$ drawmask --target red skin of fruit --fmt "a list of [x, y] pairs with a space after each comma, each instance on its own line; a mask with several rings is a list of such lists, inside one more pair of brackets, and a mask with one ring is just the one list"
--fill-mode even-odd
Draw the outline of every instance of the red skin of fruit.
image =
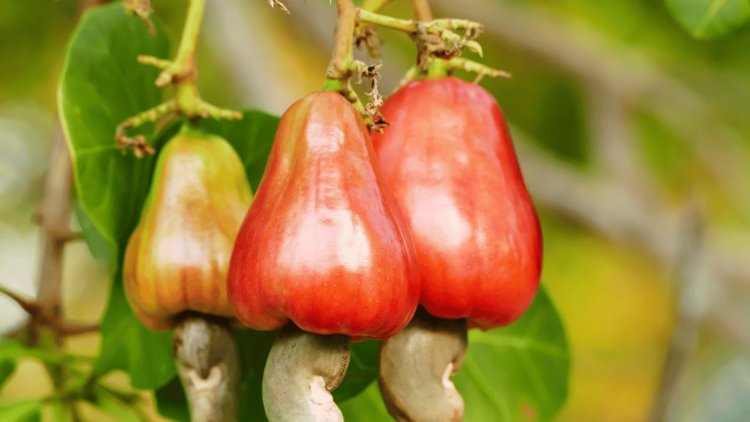
[[228, 290], [231, 303], [239, 320], [249, 327], [260, 330], [275, 329], [290, 320], [305, 331], [321, 334], [342, 334], [358, 338], [385, 338], [395, 334], [406, 326], [415, 312], [419, 296], [419, 283], [412, 242], [395, 201], [384, 186], [376, 169], [375, 156], [369, 136], [360, 116], [346, 99], [333, 91], [311, 94], [292, 105], [282, 118], [256, 198], [244, 221], [235, 244], [228, 275]]
[[541, 231], [538, 218], [524, 183], [507, 126], [499, 107], [491, 95], [477, 85], [451, 78], [415, 81], [404, 87], [386, 101], [381, 111], [389, 126], [383, 134], [374, 134], [373, 139], [382, 175], [391, 189], [412, 232], [422, 284], [420, 303], [432, 314], [446, 319], [467, 318], [470, 326], [488, 329], [509, 324], [521, 316], [530, 304], [538, 288], [541, 266], [542, 248]]

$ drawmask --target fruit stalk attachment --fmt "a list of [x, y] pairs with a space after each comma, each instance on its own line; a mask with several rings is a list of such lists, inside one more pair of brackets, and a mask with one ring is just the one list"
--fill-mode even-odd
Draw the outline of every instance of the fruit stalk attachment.
[[188, 399], [192, 422], [236, 422], [237, 390], [239, 371], [237, 347], [228, 323], [226, 320], [208, 318], [202, 315], [192, 315], [184, 318], [176, 327], [173, 340], [175, 360], [180, 379]]
[[467, 328], [466, 321], [462, 319], [450, 320], [433, 317], [421, 309], [406, 329], [383, 342], [380, 354], [380, 368], [379, 383], [383, 399], [390, 414], [400, 422], [423, 421], [459, 421], [463, 419], [464, 407], [463, 399], [449, 378], [461, 368], [467, 348]]
[[[385, 123], [379, 113], [379, 108], [383, 101], [378, 90], [379, 71], [380, 65], [368, 65], [353, 58], [353, 46], [355, 42], [359, 43], [362, 34], [356, 35], [355, 30], [357, 23], [358, 10], [351, 0], [337, 0], [336, 4], [338, 12], [338, 17], [336, 31], [336, 41], [332, 58], [327, 69], [324, 91], [334, 91], [338, 92], [350, 101], [362, 116], [368, 128], [379, 131], [385, 127]], [[371, 100], [367, 105], [362, 102], [352, 87], [352, 78], [356, 75], [358, 83], [363, 77], [371, 82], [371, 91], [367, 93]]]
[[123, 148], [133, 148], [135, 155], [140, 158], [146, 155], [152, 155], [156, 152], [147, 142], [143, 135], [128, 136], [126, 131], [149, 122], [157, 122], [170, 115], [176, 114], [184, 116], [189, 119], [204, 118], [237, 120], [243, 118], [240, 112], [219, 108], [202, 100], [197, 87], [197, 70], [195, 64], [195, 52], [206, 0], [191, 0], [189, 6], [179, 47], [175, 58], [170, 61], [151, 56], [138, 56], [139, 63], [153, 66], [162, 71], [154, 82], [157, 86], [163, 88], [173, 84], [175, 88], [175, 97], [148, 110], [142, 112], [125, 120], [117, 126], [115, 137], [117, 144]]
[[336, 389], [344, 378], [350, 359], [349, 337], [341, 335], [321, 335], [303, 331], [288, 323], [281, 331], [274, 343], [269, 354], [264, 372], [262, 390], [264, 406], [267, 416], [271, 422], [295, 422], [299, 421], [322, 422], [343, 421], [343, 416], [333, 399], [331, 392]]

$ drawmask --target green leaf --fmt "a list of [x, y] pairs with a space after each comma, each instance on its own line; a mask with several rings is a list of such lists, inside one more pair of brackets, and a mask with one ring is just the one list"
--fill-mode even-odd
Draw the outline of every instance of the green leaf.
[[155, 392], [155, 396], [157, 403], [157, 410], [164, 417], [175, 421], [186, 422], [190, 420], [190, 416], [184, 390], [182, 387], [179, 377], [174, 377], [170, 382], [159, 388]]
[[668, 8], [680, 24], [697, 39], [712, 39], [727, 35], [737, 30], [750, 19], [750, 2], [746, 0], [665, 0]]
[[[125, 299], [121, 283], [120, 261], [128, 238], [138, 219], [143, 201], [147, 192], [154, 162], [153, 157], [137, 159], [130, 154], [122, 154], [114, 142], [115, 127], [126, 118], [157, 105], [161, 100], [161, 92], [154, 85], [158, 70], [137, 63], [136, 56], [143, 54], [165, 57], [168, 52], [168, 42], [164, 31], [156, 23], [156, 34], [152, 35], [140, 19], [126, 13], [121, 2], [88, 10], [82, 18], [69, 44], [60, 82], [58, 98], [60, 116], [71, 153], [78, 204], [77, 213], [87, 242], [94, 255], [105, 260], [113, 280], [108, 307], [102, 322], [102, 346], [96, 369], [99, 374], [114, 369], [122, 369], [130, 373], [133, 385], [142, 388], [151, 388], [162, 385], [175, 375], [171, 355], [171, 339], [168, 333], [152, 333], [144, 328], [131, 312]], [[146, 137], [157, 144], [153, 127], [146, 127]]]
[[[161, 91], [153, 84], [159, 72], [153, 68], [137, 63], [136, 57], [141, 54], [165, 57], [168, 52], [168, 42], [164, 32], [158, 24], [156, 34], [151, 35], [139, 17], [126, 14], [122, 3], [114, 3], [107, 6], [90, 9], [84, 14], [69, 44], [60, 82], [58, 95], [59, 113], [72, 156], [77, 197], [82, 211], [88, 216], [92, 225], [115, 251], [111, 256], [121, 256], [120, 250], [138, 219], [142, 203], [148, 189], [150, 176], [154, 162], [153, 157], [137, 159], [130, 154], [123, 154], [115, 143], [114, 136], [117, 125], [127, 118], [157, 105], [162, 99]], [[151, 142], [155, 139], [152, 127], [146, 136]]]
[[16, 368], [16, 364], [14, 360], [0, 360], [0, 390], [1, 390], [6, 381], [12, 376]]
[[5, 383], [13, 374], [16, 368], [16, 363], [20, 356], [12, 351], [16, 350], [21, 344], [14, 340], [2, 339], [0, 342], [0, 391]]
[[354, 398], [343, 403], [339, 406], [346, 420], [361, 422], [376, 422], [389, 421], [394, 419], [388, 413], [380, 395], [380, 392], [377, 383], [372, 383], [366, 390]]
[[235, 121], [227, 121], [203, 120], [197, 125], [204, 130], [226, 139], [234, 148], [240, 157], [245, 167], [247, 176], [254, 192], [256, 191], [262, 177], [266, 163], [280, 119], [277, 117], [258, 110], [248, 110], [243, 112], [243, 119]]
[[[121, 282], [117, 281], [112, 287], [106, 313], [101, 323], [102, 341], [100, 353], [95, 365], [95, 370], [99, 375], [114, 369], [122, 369], [130, 374], [132, 384], [135, 388], [150, 389], [164, 385], [175, 376], [176, 372], [172, 356], [172, 332], [153, 332], [142, 325], [132, 312], [127, 302]], [[121, 272], [115, 275], [117, 280], [121, 280]]]
[[[86, 361], [88, 358], [69, 355], [62, 351], [47, 350], [37, 347], [29, 347], [16, 340], [6, 339], [0, 340], [0, 365], [9, 363], [14, 363], [23, 358], [30, 358], [40, 360], [46, 364], [58, 366], [67, 363]], [[0, 368], [0, 375], [2, 375], [2, 371]]]
[[122, 399], [106, 389], [96, 385], [93, 390], [93, 403], [99, 407], [103, 411], [113, 417], [113, 420], [124, 422], [139, 422], [142, 420], [139, 415], [135, 407], [124, 401]]
[[528, 312], [520, 320], [508, 327], [484, 332], [473, 330], [469, 332], [469, 352], [462, 368], [455, 378], [455, 384], [465, 399], [465, 416], [467, 421], [495, 420], [500, 421], [549, 420], [558, 412], [567, 397], [570, 367], [570, 358], [564, 328], [558, 313], [545, 290], [541, 288]]
[[238, 408], [238, 421], [267, 421], [262, 400], [262, 378], [268, 354], [277, 335], [277, 331], [263, 332], [248, 330], [235, 330], [235, 337], [237, 341], [241, 364], [242, 377], [239, 389], [240, 402]]
[[333, 395], [335, 400], [339, 404], [356, 396], [366, 389], [377, 377], [378, 373], [378, 360], [380, 345], [380, 341], [370, 340], [358, 342], [352, 344], [352, 353], [348, 369], [345, 377], [340, 386], [335, 390]]
[[5, 422], [35, 422], [41, 420], [41, 402], [38, 400], [25, 400], [16, 402], [0, 404], [0, 419]]

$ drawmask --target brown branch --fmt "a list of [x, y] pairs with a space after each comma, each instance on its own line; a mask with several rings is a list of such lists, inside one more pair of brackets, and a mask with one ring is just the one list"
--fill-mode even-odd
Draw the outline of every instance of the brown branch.
[[[31, 323], [38, 329], [43, 326], [51, 328], [55, 333], [58, 338], [81, 335], [99, 331], [99, 324], [94, 324], [80, 323], [68, 321], [54, 315], [47, 314], [42, 306], [36, 301], [30, 298], [27, 298], [20, 294], [4, 286], [0, 285], [0, 294], [5, 295], [19, 305], [23, 310], [29, 314]], [[23, 331], [28, 331], [28, 328]]]
[[[39, 308], [39, 313], [51, 319], [58, 320], [62, 318], [62, 270], [63, 250], [66, 243], [69, 239], [71, 214], [70, 199], [72, 180], [72, 170], [70, 158], [66, 143], [61, 131], [59, 131], [53, 149], [49, 169], [46, 177], [42, 199], [37, 212], [41, 229], [41, 240], [42, 248], [38, 278], [38, 284], [36, 304]], [[29, 343], [33, 345], [38, 339], [38, 331], [33, 318], [29, 324]], [[56, 335], [55, 342], [59, 345], [63, 344], [61, 335]]]
[[97, 332], [100, 330], [100, 325], [96, 323], [83, 323], [60, 320], [55, 320], [50, 323], [50, 325], [55, 331], [59, 335], [63, 337], [71, 337], [89, 334]]
[[0, 285], [0, 293], [6, 296], [18, 304], [23, 310], [29, 314], [34, 314], [38, 312], [38, 305], [32, 299], [26, 298], [21, 295], [2, 285]]
[[327, 71], [327, 77], [330, 79], [344, 80], [351, 76], [350, 63], [353, 58], [353, 43], [354, 31], [356, 23], [356, 8], [351, 0], [336, 0], [336, 5], [338, 13], [335, 42], [332, 58]]

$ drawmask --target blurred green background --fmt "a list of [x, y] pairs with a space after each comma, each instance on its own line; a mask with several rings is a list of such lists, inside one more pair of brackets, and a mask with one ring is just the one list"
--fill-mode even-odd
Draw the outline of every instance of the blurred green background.
[[[558, 419], [565, 421], [642, 421], [665, 409], [671, 420], [742, 421], [750, 414], [750, 170], [750, 26], [717, 41], [697, 41], [678, 25], [662, 1], [648, 0], [524, 0], [432, 0], [436, 17], [464, 17], [484, 23], [484, 63], [513, 73], [513, 78], [481, 81], [497, 98], [513, 127], [514, 138], [527, 182], [541, 213], [545, 244], [543, 280], [561, 311], [570, 341], [573, 361], [570, 396]], [[35, 292], [38, 230], [32, 220], [53, 140], [57, 135], [56, 86], [66, 44], [83, 2], [68, 0], [0, 1], [0, 283], [30, 295]], [[201, 92], [208, 101], [228, 107], [255, 107], [279, 114], [296, 99], [321, 87], [333, 38], [334, 7], [326, 1], [288, 0], [289, 17], [260, 0], [209, 0], [199, 54]], [[109, 282], [82, 242], [65, 249], [65, 308], [71, 319], [97, 321], [104, 305]], [[410, 40], [402, 34], [381, 30], [383, 45], [382, 92], [391, 92], [416, 55]], [[0, 403], [34, 395], [49, 387], [38, 364], [26, 362], [0, 392]], [[155, 10], [177, 42], [187, 1], [153, 0]], [[0, 330], [9, 331], [23, 322], [24, 313], [4, 297], [0, 297]], [[80, 353], [96, 353], [98, 338], [92, 335], [71, 340], [70, 347]], [[398, 0], [382, 12], [410, 18], [409, 1]]]

